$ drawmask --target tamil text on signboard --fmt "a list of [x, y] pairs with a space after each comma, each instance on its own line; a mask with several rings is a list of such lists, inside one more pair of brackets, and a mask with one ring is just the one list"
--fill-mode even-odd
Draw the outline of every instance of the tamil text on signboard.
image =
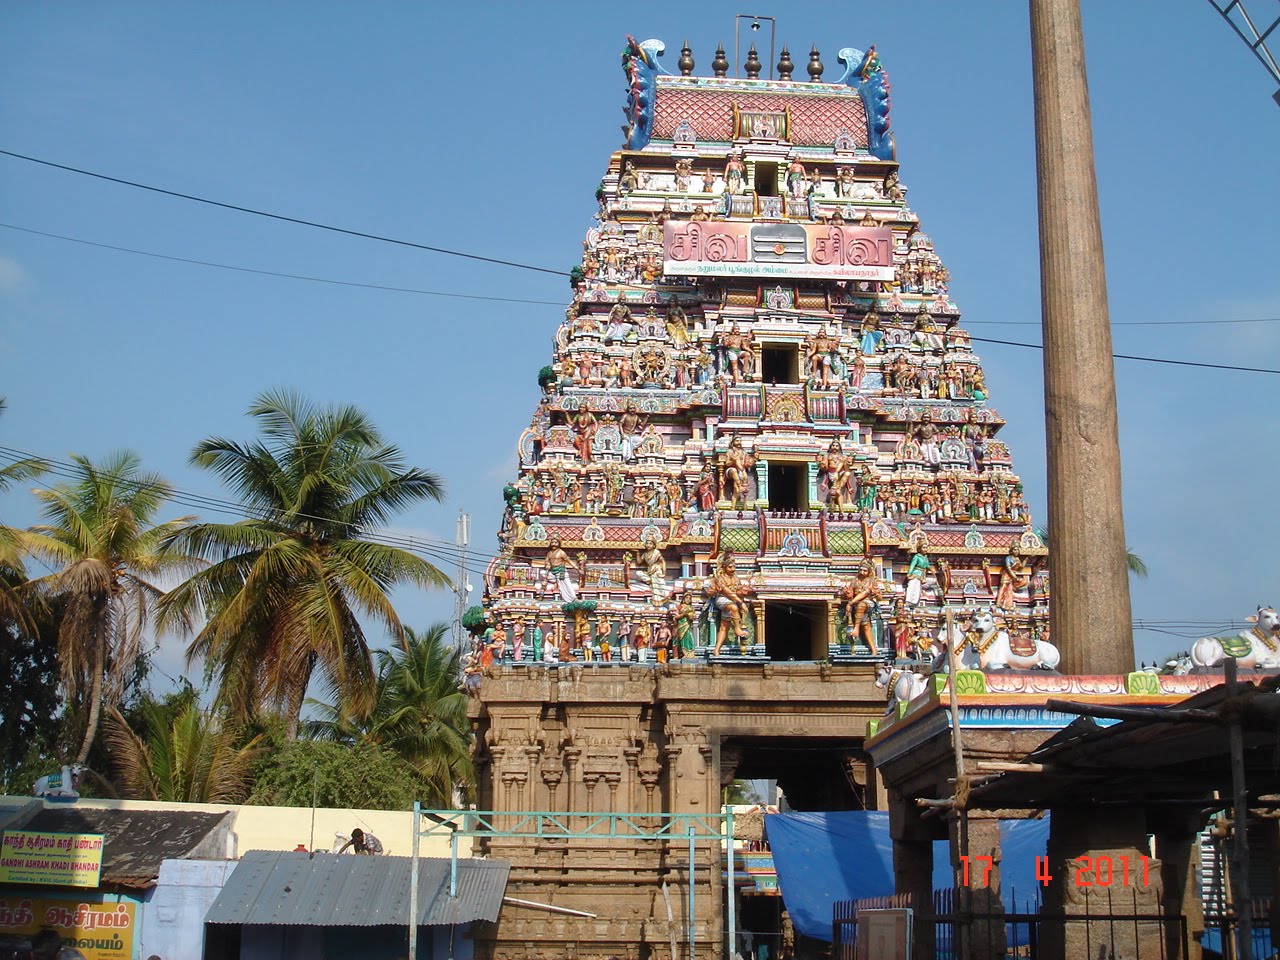
[[75, 948], [88, 960], [128, 960], [132, 957], [135, 926], [135, 903], [90, 903], [73, 900], [8, 896], [0, 897], [0, 935], [8, 940], [28, 941], [42, 930], [52, 930], [62, 941], [62, 946]]
[[4, 832], [0, 847], [0, 883], [96, 887], [100, 877], [103, 849], [103, 835], [14, 830]]
[[664, 226], [664, 273], [670, 276], [752, 276], [858, 280], [893, 280], [893, 232], [887, 227], [858, 227], [830, 224], [769, 223], [706, 221], [668, 221]]

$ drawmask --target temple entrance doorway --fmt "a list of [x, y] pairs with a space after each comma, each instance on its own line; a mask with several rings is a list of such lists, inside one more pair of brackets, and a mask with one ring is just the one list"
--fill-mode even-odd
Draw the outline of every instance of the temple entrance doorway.
[[788, 600], [765, 600], [765, 623], [766, 653], [772, 661], [809, 661], [825, 659], [828, 652], [826, 605], [816, 602]]
[[[762, 797], [770, 804], [780, 801], [782, 812], [812, 812], [864, 810], [875, 806], [875, 791], [868, 784], [870, 766], [859, 738], [736, 736], [721, 739], [721, 770], [759, 786], [775, 782], [781, 795]], [[787, 953], [783, 901], [774, 882], [737, 883], [737, 952], [751, 960], [781, 960]], [[751, 811], [735, 816], [736, 858], [744, 873], [753, 879], [773, 873], [773, 854], [762, 818]], [[792, 936], [796, 958], [816, 956], [817, 943]]]
[[862, 737], [842, 738], [775, 736], [748, 737], [724, 737], [721, 742], [722, 765], [733, 764], [733, 779], [756, 781], [776, 781], [788, 809], [801, 812], [875, 809], [874, 791], [868, 788], [869, 760], [862, 751]]

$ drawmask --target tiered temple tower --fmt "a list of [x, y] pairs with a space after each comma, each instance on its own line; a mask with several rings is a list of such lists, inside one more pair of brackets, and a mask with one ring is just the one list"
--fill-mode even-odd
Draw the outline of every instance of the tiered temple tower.
[[631, 86], [626, 148], [613, 155], [598, 191], [599, 215], [584, 242], [573, 298], [539, 379], [545, 394], [519, 441], [519, 476], [507, 487], [501, 558], [488, 569], [486, 611], [509, 639], [504, 656], [531, 660], [636, 662], [707, 656], [808, 660], [917, 655], [916, 639], [936, 636], [944, 604], [994, 607], [1013, 639], [1042, 635], [1047, 625], [1047, 578], [1036, 562], [1043, 556], [982, 372], [948, 289], [949, 274], [907, 202], [888, 129], [888, 81], [875, 52], [840, 51], [843, 70], [836, 82], [822, 82], [823, 64], [813, 56], [807, 81], [792, 79], [788, 55], [778, 66], [781, 80], [729, 79], [721, 57], [714, 78], [691, 77], [691, 57], [681, 57], [680, 77], [663, 72], [658, 41], [627, 48], [626, 69]]
[[[718, 813], [722, 786], [737, 777], [777, 779], [797, 809], [885, 808], [885, 799], [861, 747], [886, 705], [874, 675], [883, 659], [928, 661], [948, 608], [986, 614], [965, 636], [967, 655], [985, 665], [1034, 666], [1045, 661], [1049, 590], [1043, 556], [980, 366], [948, 290], [949, 275], [907, 201], [889, 132], [889, 81], [875, 51], [840, 50], [832, 81], [815, 48], [799, 79], [785, 47], [774, 80], [762, 80], [754, 49], [737, 80], [718, 50], [709, 77], [696, 77], [687, 45], [673, 75], [661, 66], [662, 43], [629, 41], [622, 61], [629, 86], [625, 146], [609, 159], [568, 309], [538, 378], [544, 394], [518, 444], [519, 472], [506, 487], [500, 554], [486, 572], [484, 653], [472, 667], [480, 810]], [[574, 942], [576, 957], [663, 957], [677, 938], [699, 956], [723, 956], [724, 903], [718, 851], [699, 850], [691, 916], [680, 844], [497, 839], [486, 844], [490, 854], [512, 860], [512, 895], [595, 915], [593, 919], [511, 908], [478, 945], [480, 956], [558, 957]]]

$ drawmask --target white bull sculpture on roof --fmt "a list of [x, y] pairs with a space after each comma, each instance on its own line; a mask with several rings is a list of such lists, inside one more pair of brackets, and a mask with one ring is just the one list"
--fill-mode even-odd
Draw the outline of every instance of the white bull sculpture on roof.
[[1245, 618], [1254, 625], [1233, 637], [1207, 637], [1196, 641], [1191, 650], [1191, 662], [1199, 667], [1216, 667], [1221, 665], [1227, 656], [1235, 657], [1239, 667], [1261, 669], [1280, 669], [1280, 614], [1271, 606], [1259, 606], [1255, 614]]
[[1001, 669], [1056, 669], [1060, 660], [1059, 651], [1051, 642], [1032, 637], [1011, 638], [1008, 633], [998, 625], [992, 611], [984, 608], [973, 612], [967, 630], [955, 625], [949, 638], [945, 625], [938, 631], [937, 642], [930, 648], [935, 657], [935, 669], [945, 669], [947, 643], [955, 643], [960, 666], [964, 669], [996, 670]]

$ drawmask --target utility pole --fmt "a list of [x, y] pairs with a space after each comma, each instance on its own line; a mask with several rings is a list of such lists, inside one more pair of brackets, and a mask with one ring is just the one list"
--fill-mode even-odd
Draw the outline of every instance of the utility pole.
[[1126, 674], [1135, 670], [1123, 517], [1115, 381], [1079, 0], [1030, 0], [1041, 259], [1049, 528], [1052, 557], [1051, 631], [1067, 673]]
[[467, 608], [468, 596], [471, 590], [467, 570], [467, 551], [470, 535], [470, 517], [461, 510], [456, 525], [455, 552], [456, 579], [454, 584], [455, 600], [455, 613], [453, 623], [453, 641], [457, 649], [462, 650], [465, 645], [462, 620]]

